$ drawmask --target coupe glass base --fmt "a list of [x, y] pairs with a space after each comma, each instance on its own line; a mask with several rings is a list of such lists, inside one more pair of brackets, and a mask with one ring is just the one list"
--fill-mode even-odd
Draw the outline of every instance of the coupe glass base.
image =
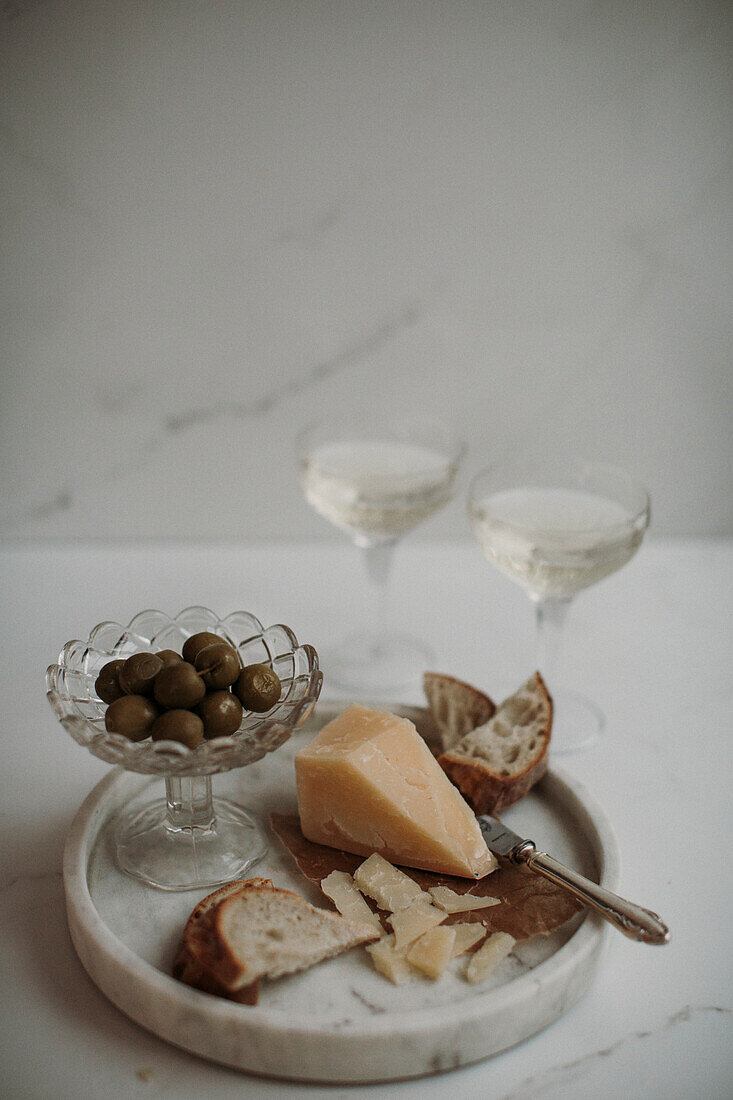
[[328, 672], [328, 682], [340, 689], [376, 698], [418, 685], [423, 671], [433, 663], [433, 651], [418, 640], [403, 634], [386, 634], [356, 633], [343, 638], [338, 648], [324, 655], [323, 662]]
[[267, 851], [267, 844], [253, 816], [240, 806], [223, 799], [213, 799], [213, 817], [205, 824], [178, 826], [171, 823], [168, 802], [160, 797], [118, 820], [115, 832], [117, 859], [122, 870], [161, 890], [176, 891], [219, 886], [245, 876]]
[[550, 686], [554, 709], [550, 752], [552, 756], [564, 755], [586, 748], [595, 740], [605, 727], [605, 716], [599, 707], [586, 697], [573, 691], [561, 688], [555, 692]]

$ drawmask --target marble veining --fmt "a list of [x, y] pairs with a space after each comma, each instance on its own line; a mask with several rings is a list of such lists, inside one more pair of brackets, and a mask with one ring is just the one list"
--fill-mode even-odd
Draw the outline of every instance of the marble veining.
[[645, 1040], [688, 1022], [694, 1015], [710, 1013], [733, 1014], [733, 1008], [711, 1005], [686, 1005], [677, 1011], [671, 1014], [657, 1027], [629, 1032], [610, 1045], [590, 1052], [577, 1059], [554, 1067], [538, 1075], [527, 1077], [511, 1092], [503, 1094], [498, 1100], [530, 1100], [545, 1095], [550, 1088], [556, 1089], [571, 1081], [576, 1082], [593, 1069], [599, 1061], [611, 1058], [615, 1053], [632, 1043]]
[[383, 1005], [374, 1002], [367, 998], [362, 992], [355, 988], [351, 988], [351, 994], [372, 1013], [377, 1014], [383, 1014], [389, 1010]]
[[16, 887], [35, 887], [36, 885], [48, 883], [50, 881], [61, 880], [62, 876], [61, 870], [54, 870], [45, 872], [17, 874], [13, 876], [0, 878], [0, 895], [8, 893]]
[[333, 228], [337, 225], [341, 217], [341, 201], [332, 201], [317, 211], [308, 219], [290, 224], [277, 233], [275, 239], [278, 244], [291, 245], [310, 251], [321, 247], [325, 239]]
[[[154, 461], [169, 440], [206, 425], [255, 420], [280, 409], [287, 402], [317, 388], [323, 383], [344, 370], [362, 365], [408, 330], [418, 324], [426, 309], [426, 303], [415, 300], [404, 302], [368, 327], [364, 333], [338, 348], [332, 356], [315, 362], [299, 373], [289, 376], [260, 396], [247, 401], [222, 400], [211, 404], [201, 404], [184, 411], [165, 415], [160, 422], [160, 430], [140, 440], [133, 453], [126, 456], [124, 463], [101, 464], [94, 473], [98, 484], [110, 484], [137, 471], [152, 471]], [[27, 522], [45, 521], [61, 513], [71, 511], [83, 493], [86, 478], [70, 487], [64, 487], [51, 497], [0, 514], [0, 521], [7, 531], [16, 531]], [[127, 382], [109, 383], [96, 387], [95, 396], [101, 408], [117, 418], [129, 415], [130, 406], [146, 392], [142, 383], [133, 382], [131, 392]]]
[[[136, 537], [151, 530], [151, 483], [157, 488], [156, 531], [163, 539], [188, 536], [179, 505], [187, 448], [198, 448], [197, 507], [201, 528], [239, 537], [213, 462], [224, 433], [236, 434], [243, 462], [255, 466], [267, 439], [289, 440], [322, 409], [343, 415], [375, 402], [449, 416], [460, 426], [476, 469], [517, 442], [538, 458], [572, 438], [575, 451], [626, 463], [653, 487], [656, 532], [722, 534], [733, 532], [733, 502], [716, 491], [730, 470], [731, 219], [729, 58], [733, 41], [733, 8], [709, 2], [626, 5], [565, 0], [559, 4], [493, 5], [467, 0], [456, 17], [449, 4], [398, 4], [377, 13], [357, 4], [335, 17], [330, 3], [233, 6], [203, 14], [200, 28], [191, 11], [102, 5], [0, 0], [0, 131], [7, 175], [1, 236], [7, 299], [0, 350], [10, 380], [0, 412], [0, 528], [8, 537]], [[281, 461], [270, 469], [275, 491], [261, 499], [251, 478], [239, 486], [243, 513], [256, 514], [261, 537], [330, 536], [297, 500], [292, 467]], [[430, 532], [452, 537], [457, 517], [446, 512], [430, 520]]]
[[72, 509], [74, 505], [74, 496], [70, 488], [62, 488], [52, 496], [23, 508], [20, 508], [6, 514], [3, 519], [9, 531], [26, 520], [43, 520]]
[[424, 310], [424, 305], [418, 302], [406, 302], [372, 326], [362, 335], [338, 349], [333, 356], [316, 362], [301, 373], [270, 389], [267, 393], [249, 402], [223, 401], [211, 406], [202, 405], [182, 413], [166, 416], [162, 426], [170, 433], [179, 433], [201, 424], [228, 418], [238, 420], [271, 412], [285, 400], [299, 395], [315, 385], [377, 353], [381, 348], [396, 338], [405, 330], [417, 324]]

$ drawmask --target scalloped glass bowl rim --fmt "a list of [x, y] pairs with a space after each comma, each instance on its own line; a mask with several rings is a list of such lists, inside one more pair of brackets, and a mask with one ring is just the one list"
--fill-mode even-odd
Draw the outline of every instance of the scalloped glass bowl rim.
[[[140, 611], [127, 626], [109, 619], [95, 625], [85, 642], [74, 638], [65, 644], [56, 663], [49, 666], [46, 673], [47, 697], [56, 716], [73, 739], [102, 760], [142, 774], [188, 776], [212, 774], [253, 763], [285, 742], [308, 718], [320, 694], [323, 678], [314, 647], [300, 643], [291, 628], [281, 623], [265, 628], [257, 617], [247, 611], [235, 611], [222, 618], [203, 606], [193, 605], [172, 616], [155, 609]], [[104, 704], [94, 696], [93, 681], [102, 662], [155, 645], [157, 637], [165, 633], [178, 635], [181, 639], [200, 630], [211, 630], [232, 642], [241, 654], [243, 646], [260, 644], [273, 663], [291, 661], [292, 675], [283, 677], [283, 697], [272, 712], [259, 716], [248, 711], [237, 734], [205, 741], [194, 750], [173, 741], [132, 741], [103, 729]], [[67, 676], [83, 676], [88, 693], [85, 699], [70, 693]], [[94, 720], [81, 713], [77, 704], [97, 705]], [[156, 624], [160, 627], [154, 634], [140, 632]]]

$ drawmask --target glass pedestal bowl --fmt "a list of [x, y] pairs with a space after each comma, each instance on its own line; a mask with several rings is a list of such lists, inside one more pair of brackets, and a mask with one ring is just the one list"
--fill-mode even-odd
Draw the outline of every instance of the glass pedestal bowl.
[[[281, 746], [309, 716], [321, 691], [322, 677], [315, 648], [300, 644], [291, 629], [281, 624], [265, 628], [253, 614], [239, 610], [222, 619], [205, 607], [191, 607], [172, 618], [157, 610], [142, 611], [126, 627], [111, 621], [96, 625], [86, 641], [68, 641], [55, 664], [47, 668], [47, 697], [59, 720], [74, 740], [100, 759], [136, 773], [165, 777], [165, 797], [123, 809], [117, 818], [114, 837], [118, 862], [123, 870], [162, 890], [183, 890], [220, 885], [245, 875], [265, 853], [268, 846], [256, 820], [245, 808], [231, 801], [212, 798], [212, 775], [248, 765]], [[282, 694], [278, 703], [265, 714], [246, 712], [236, 734], [205, 741], [193, 750], [173, 741], [133, 741], [105, 730], [105, 704], [97, 697], [94, 685], [100, 668], [109, 661], [143, 651], [173, 649], [179, 652], [188, 637], [200, 631], [214, 632], [236, 648], [242, 664], [261, 663], [271, 666], [282, 681]]]

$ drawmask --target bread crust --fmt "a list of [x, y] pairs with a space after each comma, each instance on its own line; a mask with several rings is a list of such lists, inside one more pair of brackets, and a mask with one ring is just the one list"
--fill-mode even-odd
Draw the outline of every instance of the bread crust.
[[542, 735], [542, 743], [538, 752], [523, 770], [510, 776], [503, 776], [492, 770], [485, 761], [472, 757], [465, 756], [460, 753], [460, 746], [438, 757], [438, 762], [451, 780], [458, 787], [476, 814], [494, 814], [519, 801], [542, 777], [547, 769], [553, 714], [553, 703], [552, 698], [540, 673], [536, 672], [533, 677], [543, 695], [548, 712]]
[[195, 907], [189, 917], [183, 931], [182, 938], [182, 944], [190, 937], [201, 920], [210, 915], [215, 907], [228, 897], [242, 889], [254, 886], [272, 886], [272, 880], [261, 878], [254, 878], [247, 880], [238, 880], [219, 888], [201, 900]]
[[218, 914], [223, 903], [232, 897], [250, 890], [263, 891], [276, 889], [270, 879], [256, 878], [229, 884], [211, 895], [211, 906], [195, 920], [195, 910], [184, 930], [189, 957], [193, 959], [202, 972], [223, 991], [222, 995], [229, 996], [247, 984], [240, 967], [232, 964], [229, 954], [220, 939], [218, 931]]
[[228, 990], [209, 968], [207, 953], [214, 913], [220, 904], [229, 897], [246, 889], [274, 887], [270, 879], [254, 878], [250, 880], [239, 880], [220, 888], [200, 901], [189, 916], [174, 960], [172, 972], [177, 979], [199, 990], [249, 1005], [258, 1004], [259, 982], [254, 982], [235, 991]]
[[545, 743], [542, 757], [520, 775], [507, 778], [500, 777], [491, 771], [485, 762], [476, 760], [468, 761], [452, 753], [443, 754], [438, 761], [452, 782], [457, 786], [476, 814], [494, 814], [520, 800], [545, 773], [547, 769], [547, 743]]
[[202, 967], [195, 961], [191, 959], [179, 968], [174, 974], [181, 982], [201, 991], [246, 1005], [257, 1005], [259, 996], [259, 984], [258, 980], [233, 992], [229, 991], [217, 981], [215, 977]]

